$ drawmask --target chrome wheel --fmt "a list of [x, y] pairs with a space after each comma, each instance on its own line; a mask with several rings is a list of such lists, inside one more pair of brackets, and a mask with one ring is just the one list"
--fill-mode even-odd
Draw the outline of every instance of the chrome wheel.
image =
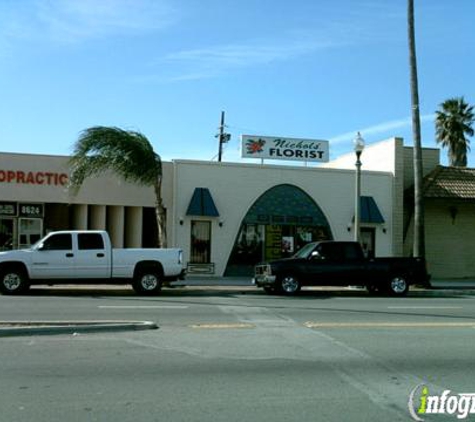
[[20, 270], [7, 270], [1, 274], [1, 278], [0, 291], [5, 294], [19, 294], [25, 292], [28, 288], [27, 279], [24, 273]]
[[160, 287], [160, 281], [157, 276], [158, 275], [152, 274], [144, 274], [140, 279], [140, 283], [144, 291], [153, 291]]
[[4, 275], [3, 279], [3, 283], [6, 289], [10, 291], [14, 291], [16, 290], [20, 287], [22, 282], [21, 277], [16, 273], [8, 273]]
[[282, 291], [286, 294], [293, 294], [297, 293], [300, 289], [300, 283], [298, 279], [294, 276], [290, 275], [287, 275], [281, 278], [281, 285]]
[[409, 285], [405, 277], [400, 276], [396, 276], [391, 279], [389, 285], [389, 289], [391, 294], [399, 296], [404, 295], [408, 292], [409, 286]]
[[159, 273], [152, 270], [141, 270], [136, 276], [133, 283], [133, 287], [136, 292], [140, 294], [153, 294], [157, 293], [161, 290], [162, 284], [161, 278]]

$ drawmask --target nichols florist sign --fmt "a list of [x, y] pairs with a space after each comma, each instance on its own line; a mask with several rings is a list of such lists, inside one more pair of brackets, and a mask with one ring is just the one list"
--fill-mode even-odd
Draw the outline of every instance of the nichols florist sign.
[[275, 137], [251, 135], [241, 135], [241, 158], [247, 158], [270, 159], [321, 162], [329, 162], [329, 142], [324, 140], [316, 140], [292, 138]]

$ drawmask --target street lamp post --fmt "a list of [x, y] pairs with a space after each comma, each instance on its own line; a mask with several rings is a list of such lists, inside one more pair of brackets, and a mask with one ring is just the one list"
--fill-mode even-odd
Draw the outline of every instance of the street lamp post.
[[359, 131], [356, 137], [353, 142], [354, 142], [354, 150], [356, 154], [356, 164], [355, 204], [354, 241], [360, 242], [360, 230], [361, 208], [361, 200], [360, 202], [361, 194], [361, 164], [360, 158], [365, 146], [364, 140]]

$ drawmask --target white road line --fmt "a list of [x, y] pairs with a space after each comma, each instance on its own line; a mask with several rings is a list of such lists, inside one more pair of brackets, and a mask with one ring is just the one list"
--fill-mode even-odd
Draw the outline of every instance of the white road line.
[[315, 322], [309, 321], [304, 324], [307, 328], [445, 328], [449, 327], [462, 328], [475, 328], [475, 322], [340, 322]]
[[172, 305], [102, 305], [97, 307], [100, 309], [188, 309], [188, 306]]
[[461, 306], [389, 306], [386, 308], [391, 309], [463, 309], [463, 307]]

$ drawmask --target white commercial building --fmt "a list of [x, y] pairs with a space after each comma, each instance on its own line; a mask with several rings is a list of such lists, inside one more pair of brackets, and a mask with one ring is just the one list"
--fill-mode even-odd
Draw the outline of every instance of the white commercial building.
[[[216, 276], [248, 275], [254, 264], [265, 259], [288, 256], [306, 243], [320, 239], [352, 240], [354, 236], [355, 184], [355, 155], [351, 155], [316, 167], [305, 167], [301, 165], [246, 164], [184, 160], [163, 163], [163, 199], [167, 212], [168, 245], [183, 248], [189, 272]], [[1, 153], [0, 161], [0, 249], [26, 247], [49, 231], [63, 229], [106, 229], [110, 233], [114, 247], [155, 247], [156, 230], [153, 189], [128, 183], [111, 174], [87, 180], [75, 197], [67, 189], [69, 171], [68, 157]], [[395, 256], [404, 255], [404, 191], [410, 180], [410, 148], [404, 148], [400, 139], [394, 138], [367, 148], [362, 155], [361, 222], [362, 242], [369, 254]], [[424, 153], [431, 159], [427, 172], [438, 163], [438, 150], [429, 150]]]

